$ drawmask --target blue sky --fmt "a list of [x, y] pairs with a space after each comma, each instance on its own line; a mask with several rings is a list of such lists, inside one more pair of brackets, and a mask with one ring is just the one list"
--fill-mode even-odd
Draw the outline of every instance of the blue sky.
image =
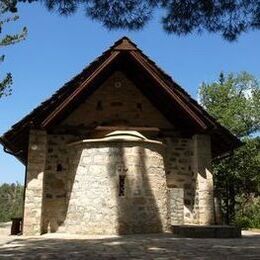
[[[160, 22], [160, 17], [155, 17], [142, 31], [130, 32], [125, 30], [109, 31], [102, 27], [99, 23], [93, 22], [86, 18], [82, 12], [66, 18], [47, 12], [45, 8], [38, 4], [20, 6], [20, 21], [6, 28], [5, 32], [14, 32], [23, 26], [27, 26], [29, 33], [27, 40], [21, 43], [1, 50], [1, 54], [6, 54], [6, 60], [1, 67], [1, 78], [5, 72], [11, 71], [14, 77], [13, 94], [0, 100], [0, 136], [15, 123], [52, 94], [64, 83], [78, 73], [89, 63], [115, 42], [119, 38], [125, 35], [131, 38], [149, 56], [189, 92], [195, 99], [199, 85], [204, 81], [211, 82], [216, 79], [221, 71], [228, 72], [234, 72], [247, 71], [260, 78], [260, 33], [255, 31], [241, 36], [237, 42], [230, 43], [225, 41], [219, 36], [205, 33], [201, 35], [193, 35], [186, 37], [180, 37], [163, 32]], [[0, 183], [7, 182], [24, 182], [24, 166], [12, 156], [4, 153], [1, 148], [0, 155]]]

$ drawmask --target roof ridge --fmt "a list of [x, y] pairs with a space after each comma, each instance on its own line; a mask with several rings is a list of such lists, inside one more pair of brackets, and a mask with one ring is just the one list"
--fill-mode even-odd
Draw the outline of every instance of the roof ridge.
[[[146, 65], [149, 70], [160, 78], [161, 81], [166, 85], [170, 92], [173, 92], [177, 98], [182, 100], [181, 102], [185, 103], [191, 112], [201, 117], [209, 131], [212, 127], [218, 129], [231, 137], [231, 135], [235, 138], [228, 130], [219, 124], [215, 118], [208, 114], [200, 104], [187, 93], [179, 84], [174, 81], [172, 77], [163, 70], [140, 49], [139, 49], [135, 43], [130, 40], [127, 36], [123, 36], [107, 49], [100, 55], [86, 66], [84, 68], [81, 72], [75, 75], [72, 79], [68, 81], [52, 95], [20, 120], [15, 124], [3, 135], [2, 140], [6, 140], [16, 144], [17, 151], [25, 148], [25, 143], [15, 143], [20, 140], [22, 135], [26, 134], [28, 131], [30, 126], [40, 127], [42, 122], [46, 119], [51, 112], [62, 104], [62, 102], [75, 92], [77, 88], [81, 86], [85, 80], [95, 73], [110, 57], [119, 53], [127, 53], [139, 56]], [[11, 147], [9, 147], [12, 152], [18, 152]], [[24, 160], [25, 158], [20, 157]]]

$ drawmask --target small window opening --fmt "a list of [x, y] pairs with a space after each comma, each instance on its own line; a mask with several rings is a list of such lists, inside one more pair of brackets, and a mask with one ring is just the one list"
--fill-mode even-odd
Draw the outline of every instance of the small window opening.
[[58, 163], [57, 166], [56, 170], [57, 172], [61, 172], [63, 169], [62, 164]]
[[103, 108], [102, 101], [98, 101], [96, 106], [96, 110], [100, 111], [104, 109]]
[[138, 103], [136, 104], [138, 109], [141, 111], [142, 111], [142, 104], [140, 103]]
[[119, 175], [119, 194], [118, 194], [120, 197], [125, 195], [125, 175]]

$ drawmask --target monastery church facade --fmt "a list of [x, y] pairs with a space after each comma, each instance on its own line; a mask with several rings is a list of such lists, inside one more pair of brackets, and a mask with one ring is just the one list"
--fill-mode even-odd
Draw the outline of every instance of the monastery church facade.
[[240, 145], [239, 140], [213, 118], [175, 82], [140, 50], [130, 39], [123, 37], [74, 78], [63, 86], [52, 96], [15, 125], [1, 137], [1, 142], [5, 148], [26, 165], [26, 179], [23, 222], [23, 235], [35, 235], [51, 232], [60, 232], [86, 234], [122, 234], [168, 232], [172, 225], [195, 224], [202, 225], [215, 223], [213, 192], [213, 180], [211, 170], [212, 159], [225, 154]]

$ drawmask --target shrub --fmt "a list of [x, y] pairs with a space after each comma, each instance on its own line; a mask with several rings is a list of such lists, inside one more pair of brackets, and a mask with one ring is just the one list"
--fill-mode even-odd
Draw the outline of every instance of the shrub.
[[242, 203], [242, 205], [235, 215], [235, 224], [243, 228], [260, 228], [260, 197], [254, 198], [256, 197], [254, 197], [249, 200], [245, 201], [245, 199], [241, 199]]

